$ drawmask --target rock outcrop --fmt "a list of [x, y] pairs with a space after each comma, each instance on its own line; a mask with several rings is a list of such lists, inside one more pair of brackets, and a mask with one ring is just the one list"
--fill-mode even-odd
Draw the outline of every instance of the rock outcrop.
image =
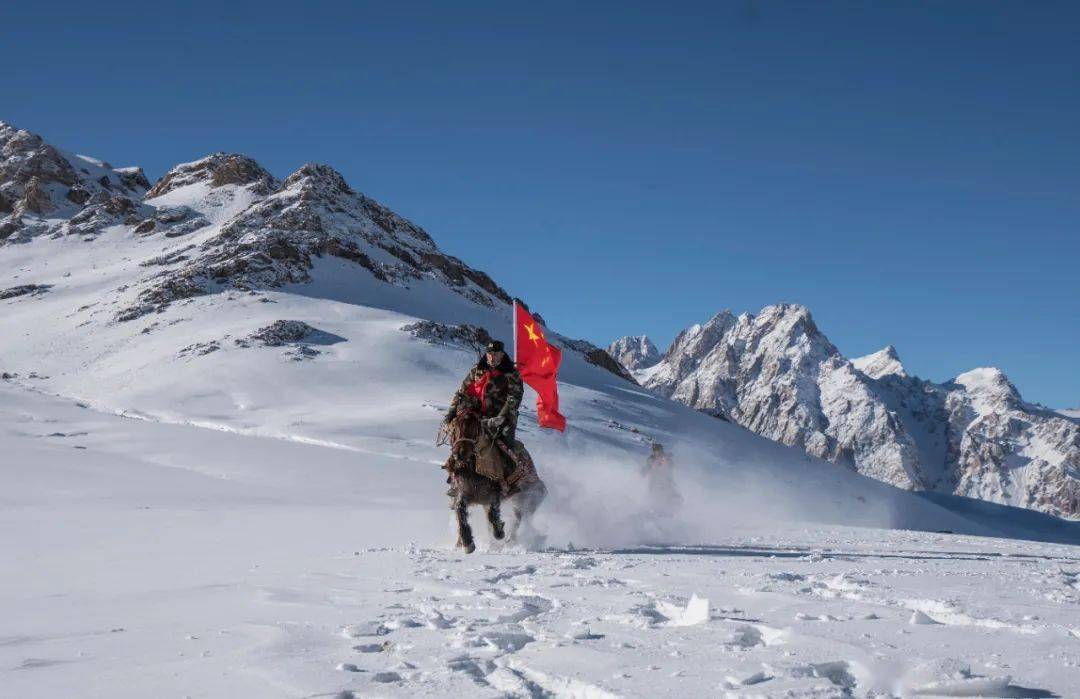
[[630, 372], [636, 371], [654, 366], [661, 360], [662, 356], [653, 342], [645, 335], [639, 336], [625, 336], [611, 343], [607, 349], [607, 353]]
[[[38, 135], [0, 121], [0, 244], [20, 241], [40, 234], [76, 234], [97, 233], [107, 225], [113, 225], [121, 214], [128, 220], [149, 185], [140, 168], [114, 168], [107, 163], [88, 157], [65, 152], [47, 143]], [[77, 217], [82, 219], [61, 231], [59, 224]], [[99, 218], [103, 211], [108, 221]]]
[[[143, 290], [137, 303], [121, 311], [118, 320], [130, 320], [167, 307], [172, 302], [229, 287], [246, 290], [278, 287], [286, 283], [308, 283], [315, 258], [336, 257], [357, 265], [357, 272], [370, 275], [380, 282], [402, 286], [421, 279], [435, 279], [470, 300], [492, 308], [496, 302], [509, 302], [509, 296], [488, 276], [441, 252], [426, 232], [371, 199], [352, 190], [340, 174], [326, 165], [308, 164], [288, 177], [275, 192], [257, 200], [232, 218], [177, 267], [166, 271]], [[193, 175], [213, 181], [218, 175], [204, 167], [218, 155], [184, 167], [186, 175], [167, 176], [153, 188], [163, 195], [171, 191], [164, 181], [189, 184]], [[256, 164], [230, 165], [230, 181], [236, 172], [245, 173], [241, 180], [256, 196], [267, 181]]]
[[244, 155], [223, 153], [219, 152], [196, 161], [175, 166], [146, 192], [146, 199], [156, 198], [183, 187], [199, 183], [205, 184], [211, 189], [231, 184], [235, 185], [250, 186], [253, 191], [263, 196], [267, 196], [277, 188], [278, 184], [274, 177], [254, 160]]

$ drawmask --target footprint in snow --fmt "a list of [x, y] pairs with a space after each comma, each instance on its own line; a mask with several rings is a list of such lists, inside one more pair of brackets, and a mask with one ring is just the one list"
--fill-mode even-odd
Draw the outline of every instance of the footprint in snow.
[[794, 676], [806, 676], [823, 678], [847, 692], [851, 692], [858, 686], [858, 682], [852, 671], [852, 664], [842, 660], [814, 664], [801, 668], [795, 669]]
[[342, 635], [346, 638], [350, 639], [368, 636], [378, 636], [387, 635], [391, 630], [385, 625], [377, 621], [369, 621], [356, 624], [346, 625], [342, 630]]
[[433, 610], [427, 614], [427, 620], [426, 627], [432, 630], [443, 630], [451, 628], [455, 625], [455, 620], [447, 619], [442, 613], [437, 610]]
[[466, 675], [479, 684], [488, 685], [486, 677], [497, 668], [491, 660], [483, 660], [483, 661], [466, 656], [459, 656], [449, 660], [447, 664], [450, 670]]
[[501, 615], [492, 622], [494, 625], [503, 624], [519, 623], [549, 611], [554, 607], [554, 603], [546, 598], [534, 595], [517, 597], [522, 601], [522, 607], [518, 611], [511, 614]]
[[515, 577], [531, 575], [535, 573], [537, 569], [532, 564], [520, 567], [510, 569], [491, 577], [484, 578], [484, 582], [491, 584], [496, 584], [510, 579]]
[[[853, 617], [838, 617], [828, 614], [816, 615], [812, 615], [801, 612], [794, 615], [795, 620], [802, 621], [838, 622], [839, 621], [850, 621]], [[871, 618], [877, 618], [875, 615]]]
[[757, 628], [750, 626], [741, 626], [736, 629], [724, 643], [725, 646], [741, 649], [749, 649], [758, 646], [766, 646], [763, 634]]
[[598, 566], [598, 561], [594, 558], [586, 556], [572, 556], [570, 557], [563, 557], [566, 561], [562, 566], [562, 568], [583, 570], [592, 568]]
[[503, 653], [516, 652], [535, 640], [534, 637], [522, 632], [505, 632], [497, 631], [482, 633], [469, 640], [468, 645], [472, 647], [483, 647]]
[[763, 683], [773, 679], [772, 676], [763, 671], [758, 671], [742, 677], [732, 676], [726, 676], [724, 683], [728, 689], [737, 689], [740, 687], [751, 686]]
[[773, 573], [766, 576], [769, 579], [775, 581], [794, 582], [806, 581], [806, 576], [790, 572], [779, 572], [777, 573]]

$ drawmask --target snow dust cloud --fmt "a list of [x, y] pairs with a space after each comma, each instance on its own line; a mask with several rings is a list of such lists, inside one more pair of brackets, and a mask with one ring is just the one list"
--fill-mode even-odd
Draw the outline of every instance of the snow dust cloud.
[[[635, 546], [669, 546], [706, 544], [729, 540], [737, 532], [813, 523], [841, 523], [889, 527], [894, 516], [889, 506], [858, 499], [856, 494], [845, 494], [842, 487], [814, 491], [768, 463], [746, 458], [732, 461], [688, 444], [672, 443], [667, 451], [673, 463], [674, 484], [682, 502], [672, 507], [652, 493], [645, 472], [646, 449], [637, 459], [621, 450], [586, 447], [577, 450], [550, 449], [537, 453], [538, 466], [550, 492], [536, 517], [537, 528], [546, 534], [546, 545], [560, 547], [613, 548]], [[822, 468], [818, 463], [807, 462], [807, 469]]]

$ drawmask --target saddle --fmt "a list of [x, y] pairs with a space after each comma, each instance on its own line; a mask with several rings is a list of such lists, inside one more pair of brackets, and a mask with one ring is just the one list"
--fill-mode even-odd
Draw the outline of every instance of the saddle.
[[522, 443], [516, 440], [513, 449], [497, 436], [490, 433], [483, 427], [478, 413], [470, 410], [460, 412], [449, 425], [441, 428], [435, 444], [451, 444], [451, 455], [443, 466], [451, 475], [467, 469], [479, 476], [498, 483], [505, 494], [510, 492], [530, 472], [526, 460], [531, 461]]

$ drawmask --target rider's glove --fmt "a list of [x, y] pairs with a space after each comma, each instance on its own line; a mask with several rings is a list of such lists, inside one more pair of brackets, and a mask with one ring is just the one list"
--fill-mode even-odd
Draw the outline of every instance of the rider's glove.
[[502, 416], [497, 416], [484, 420], [485, 427], [490, 431], [497, 433], [506, 422], [506, 418]]

